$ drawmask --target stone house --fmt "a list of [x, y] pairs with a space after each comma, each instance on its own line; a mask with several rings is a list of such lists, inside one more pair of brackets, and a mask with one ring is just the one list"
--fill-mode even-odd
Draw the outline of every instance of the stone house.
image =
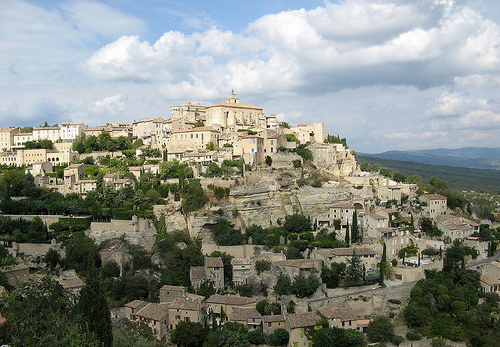
[[437, 227], [444, 232], [443, 236], [448, 237], [452, 240], [466, 238], [472, 236], [475, 232], [479, 232], [480, 224], [474, 222], [468, 219], [461, 217], [441, 216], [436, 217], [437, 221]]
[[289, 347], [310, 346], [312, 341], [308, 337], [306, 332], [306, 328], [311, 328], [317, 330], [322, 329], [321, 322], [322, 317], [316, 312], [309, 312], [305, 313], [289, 314], [285, 316], [286, 320], [286, 329], [289, 333], [289, 340], [288, 345]]
[[191, 284], [194, 288], [198, 288], [201, 283], [206, 280], [214, 280], [214, 287], [217, 289], [224, 288], [224, 268], [222, 258], [218, 257], [211, 257], [205, 256], [205, 265], [202, 267], [190, 267], [190, 278]]
[[134, 300], [124, 305], [125, 313], [125, 317], [131, 321], [135, 321], [137, 312], [144, 308], [148, 303], [144, 301], [140, 300]]
[[158, 304], [154, 303], [147, 303], [144, 307], [138, 310], [134, 313], [135, 321], [141, 321], [146, 323], [151, 329], [154, 335], [159, 339], [166, 335], [168, 328], [169, 304], [162, 303]]
[[84, 283], [76, 273], [77, 272], [73, 269], [71, 270], [61, 271], [60, 275], [56, 279], [63, 287], [66, 290], [72, 292], [70, 293], [78, 294], [83, 287]]
[[487, 263], [481, 266], [476, 269], [480, 272], [481, 278], [480, 276], [481, 290], [483, 292], [500, 292], [500, 263], [498, 260], [494, 260]]
[[22, 284], [27, 282], [30, 278], [29, 271], [29, 267], [24, 264], [17, 264], [19, 265], [9, 266], [3, 267], [1, 270], [6, 276], [9, 284], [16, 287]]
[[228, 318], [230, 322], [234, 322], [243, 324], [250, 330], [254, 330], [260, 327], [262, 320], [262, 316], [255, 307], [246, 308], [238, 307], [233, 307], [231, 313], [228, 314]]
[[180, 130], [174, 131], [170, 137], [169, 149], [173, 147], [185, 146], [194, 149], [205, 149], [207, 144], [212, 141], [217, 146], [219, 135], [219, 131], [213, 128], [209, 127], [196, 127], [196, 128]]
[[233, 268], [233, 283], [236, 285], [240, 285], [247, 284], [249, 279], [251, 275], [252, 265], [252, 260], [249, 258], [234, 258], [230, 261]]
[[214, 314], [218, 317], [221, 317], [221, 313], [224, 312], [226, 316], [225, 321], [229, 320], [228, 314], [232, 313], [234, 308], [256, 308], [256, 299], [254, 298], [215, 294], [208, 298], [205, 302], [208, 307], [208, 311]]
[[184, 298], [187, 292], [185, 287], [181, 286], [164, 285], [160, 288], [159, 293], [159, 302], [162, 303], [167, 303], [172, 302], [173, 299], [178, 298]]
[[284, 329], [286, 328], [285, 321], [286, 323], [285, 316], [283, 315], [265, 315], [262, 317], [263, 327], [263, 332], [267, 335], [268, 335], [273, 332], [277, 329], [280, 328]]
[[434, 219], [438, 216], [446, 214], [447, 210], [447, 198], [439, 194], [428, 194], [420, 196], [418, 199], [422, 205], [424, 211], [428, 213], [430, 218]]
[[365, 232], [369, 237], [380, 238], [380, 232], [376, 229], [380, 228], [384, 228], [389, 227], [389, 215], [383, 211], [378, 211], [376, 212], [368, 213], [363, 215], [362, 220], [362, 225]]
[[14, 139], [14, 135], [20, 132], [20, 128], [10, 127], [8, 128], [0, 128], [0, 152], [9, 151], [11, 148], [15, 143]]
[[214, 281], [214, 285], [216, 289], [224, 288], [224, 266], [221, 257], [209, 257], [205, 256], [205, 265], [204, 265], [206, 273], [206, 277]]
[[301, 276], [305, 277], [314, 276], [321, 279], [322, 265], [322, 261], [319, 259], [291, 259], [282, 261], [273, 262], [271, 272], [277, 276], [281, 273], [283, 273], [289, 277], [293, 281], [295, 277]]
[[335, 262], [338, 263], [346, 263], [348, 258], [352, 257], [354, 255], [358, 255], [361, 261], [365, 266], [367, 270], [375, 269], [380, 257], [377, 257], [376, 250], [370, 247], [355, 247], [351, 248], [345, 248], [323, 249], [316, 249], [311, 252], [311, 259], [318, 259], [322, 260], [325, 266], [330, 267], [331, 264]]
[[330, 328], [333, 327], [347, 329], [357, 329], [357, 318], [352, 309], [348, 308], [342, 308], [336, 307], [332, 304], [327, 304], [320, 307], [318, 311], [328, 322]]
[[174, 298], [168, 306], [169, 307], [168, 312], [168, 330], [172, 330], [175, 329], [180, 321], [188, 322], [203, 323], [203, 314], [202, 310], [203, 304], [203, 297], [197, 296], [185, 296], [187, 297]]

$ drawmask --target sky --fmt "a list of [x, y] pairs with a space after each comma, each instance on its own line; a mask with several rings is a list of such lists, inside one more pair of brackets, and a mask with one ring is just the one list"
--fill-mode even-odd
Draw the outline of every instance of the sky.
[[0, 127], [79, 122], [92, 126], [157, 117], [170, 118], [170, 107], [188, 102], [212, 105], [224, 101], [233, 89], [242, 103], [260, 106], [267, 115], [276, 114], [278, 119], [292, 124], [323, 122], [331, 133], [346, 138], [351, 149], [365, 153], [432, 148], [500, 147], [500, 2], [492, 0], [346, 0], [340, 1], [254, 0], [250, 1], [110, 0], [97, 1], [61, 0], [34, 1], [0, 0]]

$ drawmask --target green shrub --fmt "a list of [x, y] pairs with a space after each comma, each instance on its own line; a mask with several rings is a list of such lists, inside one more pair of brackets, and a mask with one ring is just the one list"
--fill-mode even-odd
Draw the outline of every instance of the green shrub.
[[407, 340], [416, 341], [421, 339], [422, 335], [421, 335], [417, 333], [412, 331], [408, 331], [406, 335]]

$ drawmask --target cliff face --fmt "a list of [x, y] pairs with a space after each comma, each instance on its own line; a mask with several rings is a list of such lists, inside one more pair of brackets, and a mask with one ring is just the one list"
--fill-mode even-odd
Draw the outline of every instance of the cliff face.
[[[268, 176], [263, 179], [249, 184], [235, 187], [231, 190], [229, 198], [221, 204], [208, 205], [202, 210], [186, 215], [182, 214], [179, 202], [170, 202], [164, 206], [155, 206], [155, 215], [159, 217], [164, 214], [168, 231], [177, 230], [188, 230], [192, 237], [207, 237], [209, 242], [209, 232], [220, 216], [226, 219], [237, 228], [245, 229], [251, 225], [256, 224], [266, 228], [270, 226], [278, 226], [278, 220], [284, 221], [286, 216], [297, 213], [309, 216], [313, 219], [317, 217], [328, 217], [330, 208], [333, 203], [353, 200], [365, 207], [372, 202], [373, 196], [371, 190], [361, 190], [355, 189], [351, 186], [342, 186], [315, 188], [306, 185], [299, 188], [293, 181], [278, 180]], [[221, 207], [225, 214], [221, 216], [213, 213]]]

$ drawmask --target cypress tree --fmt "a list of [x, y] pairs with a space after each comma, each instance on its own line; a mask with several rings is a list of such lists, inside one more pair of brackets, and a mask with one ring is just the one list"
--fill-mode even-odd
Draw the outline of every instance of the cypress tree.
[[359, 235], [357, 219], [357, 214], [355, 210], [353, 213], [353, 222], [351, 228], [351, 243], [357, 243], [359, 240]]
[[87, 274], [85, 286], [81, 289], [79, 301], [77, 307], [81, 320], [81, 328], [85, 331], [94, 334], [95, 338], [100, 342], [102, 346], [107, 347], [112, 346], [113, 337], [112, 332], [112, 326], [110, 313], [103, 289], [101, 288], [99, 272], [95, 266], [95, 258], [92, 254], [88, 259]]
[[384, 281], [385, 274], [386, 260], [386, 245], [384, 241], [383, 248], [383, 252], [381, 261], [380, 266], [380, 281], [379, 279], [380, 286], [384, 287], [385, 286]]
[[346, 246], [349, 247], [350, 243], [349, 228], [349, 223], [347, 222], [346, 230], [345, 239]]

